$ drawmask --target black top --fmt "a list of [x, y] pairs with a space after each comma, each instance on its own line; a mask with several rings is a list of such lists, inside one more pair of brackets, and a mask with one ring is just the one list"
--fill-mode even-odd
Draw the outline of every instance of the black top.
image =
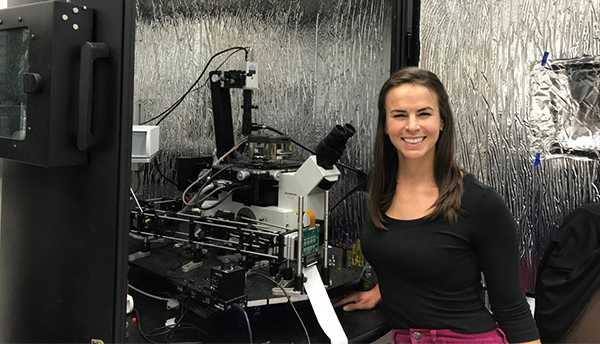
[[[489, 331], [499, 326], [506, 334], [510, 343], [534, 340], [540, 338], [520, 283], [519, 252], [516, 227], [512, 216], [502, 198], [492, 188], [484, 186], [470, 174], [463, 177], [464, 189], [461, 206], [463, 212], [457, 224], [452, 225], [442, 218], [434, 219], [398, 220], [386, 216], [387, 230], [376, 228], [369, 215], [363, 229], [361, 242], [365, 257], [377, 272], [383, 305], [388, 315], [391, 327], [397, 329], [448, 329], [463, 333], [480, 333]], [[485, 275], [493, 315], [486, 309], [482, 291], [481, 272]]]

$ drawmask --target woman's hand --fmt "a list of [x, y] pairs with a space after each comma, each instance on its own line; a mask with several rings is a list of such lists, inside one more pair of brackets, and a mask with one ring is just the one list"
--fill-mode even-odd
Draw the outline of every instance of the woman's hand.
[[343, 305], [343, 311], [365, 310], [372, 309], [380, 302], [381, 298], [380, 290], [378, 284], [372, 289], [365, 292], [354, 292], [338, 300], [333, 303], [333, 307], [336, 308]]

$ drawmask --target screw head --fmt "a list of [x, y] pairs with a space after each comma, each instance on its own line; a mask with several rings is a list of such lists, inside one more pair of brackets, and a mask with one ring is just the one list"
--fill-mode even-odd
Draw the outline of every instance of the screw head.
[[73, 24], [73, 28], [74, 30], [78, 30], [79, 28], [78, 24]]
[[17, 148], [17, 144], [14, 144], [13, 147], [14, 150], [18, 149]]
[[22, 17], [19, 17], [17, 18], [20, 23], [22, 21]]
[[72, 9], [73, 13], [77, 14], [78, 12], [79, 14], [79, 8], [75, 7]]
[[27, 127], [27, 129], [29, 132], [33, 129], [31, 127]]
[[2, 20], [0, 20], [0, 26], [2, 24]]
[[35, 35], [33, 34], [32, 33], [30, 37], [33, 41], [35, 39]]
[[63, 21], [67, 21], [69, 17], [68, 16], [67, 14], [63, 14], [62, 17]]

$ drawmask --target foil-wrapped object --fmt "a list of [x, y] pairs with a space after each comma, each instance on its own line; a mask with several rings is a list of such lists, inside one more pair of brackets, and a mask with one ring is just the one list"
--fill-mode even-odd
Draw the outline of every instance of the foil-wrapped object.
[[552, 61], [544, 66], [537, 65], [533, 68], [531, 80], [532, 84], [531, 90], [532, 98], [530, 117], [531, 128], [531, 147], [533, 152], [541, 152], [549, 158], [560, 156], [586, 157], [594, 159], [600, 159], [600, 96], [599, 92], [600, 82], [600, 57], [584, 57], [578, 58]]

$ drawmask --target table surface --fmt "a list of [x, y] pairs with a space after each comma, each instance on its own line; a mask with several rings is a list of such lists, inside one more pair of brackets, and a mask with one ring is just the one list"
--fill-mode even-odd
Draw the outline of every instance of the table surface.
[[[163, 335], [149, 338], [156, 343], [175, 342], [242, 343], [250, 342], [245, 316], [239, 309], [233, 309], [226, 312], [214, 311], [211, 315], [188, 310], [198, 308], [196, 304], [190, 304], [180, 310], [166, 310], [166, 301], [155, 300], [130, 289], [129, 293], [133, 296], [135, 306], [140, 318], [134, 323], [131, 318], [138, 317], [135, 313], [129, 314], [126, 334], [128, 343], [142, 343], [147, 342], [140, 333], [140, 328], [146, 334], [157, 328], [165, 325], [166, 320], [175, 317], [179, 319], [184, 313], [183, 323], [190, 323], [201, 331], [182, 329], [170, 334], [168, 339]], [[130, 263], [129, 282], [134, 286], [152, 294], [165, 297], [164, 290], [173, 290], [174, 283], [200, 290], [208, 278], [208, 266], [184, 275], [180, 275], [179, 269], [173, 269], [188, 258], [170, 250], [153, 250], [151, 256]], [[255, 307], [245, 307], [253, 331], [253, 343], [308, 343], [306, 335], [298, 318], [289, 303], [281, 303]], [[369, 343], [386, 334], [390, 328], [380, 307], [367, 311], [344, 312], [341, 308], [335, 311], [350, 342], [357, 343]], [[320, 327], [308, 300], [293, 302], [308, 331], [311, 343], [326, 343], [331, 342]], [[360, 279], [361, 268], [350, 267], [341, 270], [333, 271], [331, 277], [336, 287], [328, 291], [331, 298], [353, 290], [356, 282]], [[246, 291], [249, 301], [273, 298], [270, 291], [274, 286], [266, 279], [247, 276], [246, 281]], [[332, 250], [332, 254], [341, 255], [341, 250]], [[206, 265], [217, 264], [206, 258]], [[182, 301], [185, 306], [194, 301]], [[132, 247], [130, 252], [134, 252], [138, 248]]]
[[[247, 327], [243, 313], [236, 309], [223, 312], [209, 318], [203, 318], [190, 311], [186, 312], [184, 307], [184, 317], [182, 323], [192, 324], [202, 330], [201, 334], [194, 330], [184, 330], [178, 331], [170, 336], [169, 342], [239, 343], [250, 343]], [[308, 343], [305, 333], [298, 319], [290, 305], [288, 303], [259, 307], [252, 307], [246, 308], [250, 321], [253, 334], [253, 343]], [[142, 343], [146, 342], [139, 332], [140, 328], [145, 333], [164, 325], [166, 320], [175, 317], [180, 318], [181, 310], [167, 310], [165, 301], [154, 300], [132, 291], [138, 316], [134, 312], [128, 316], [127, 337], [127, 343]], [[372, 310], [364, 311], [345, 312], [338, 308], [336, 312], [350, 343], [369, 343], [386, 334], [390, 329], [385, 317], [382, 313], [379, 306]], [[309, 301], [301, 301], [294, 304], [309, 333], [311, 343], [326, 343], [331, 342], [319, 326]], [[151, 340], [161, 343], [166, 343], [165, 336], [151, 337]], [[140, 316], [136, 322], [132, 323], [132, 317]]]

